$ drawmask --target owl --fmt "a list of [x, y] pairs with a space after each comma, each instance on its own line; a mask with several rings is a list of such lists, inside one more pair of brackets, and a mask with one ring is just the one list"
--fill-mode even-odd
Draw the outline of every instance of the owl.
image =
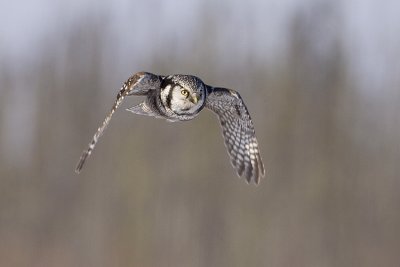
[[205, 108], [215, 112], [219, 119], [225, 143], [231, 162], [239, 177], [244, 177], [249, 184], [252, 180], [256, 185], [265, 174], [264, 164], [263, 164], [251, 117], [239, 93], [230, 89], [209, 86], [195, 76], [178, 74], [166, 76], [158, 75], [146, 72], [138, 72], [132, 76], [123, 84], [109, 113], [95, 134], [87, 149], [83, 153], [76, 167], [76, 173], [80, 172], [87, 158], [92, 152], [101, 135], [109, 123], [113, 114], [121, 104], [124, 98], [128, 96], [145, 96], [145, 101], [126, 110], [136, 114], [162, 118], [172, 122], [192, 120]]

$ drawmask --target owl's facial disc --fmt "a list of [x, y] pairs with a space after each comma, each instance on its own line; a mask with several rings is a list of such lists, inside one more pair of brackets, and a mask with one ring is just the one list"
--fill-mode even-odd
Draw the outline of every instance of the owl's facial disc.
[[164, 85], [161, 90], [160, 96], [161, 100], [166, 108], [169, 109], [178, 115], [194, 115], [198, 113], [203, 107], [205, 102], [205, 88], [203, 83], [197, 78], [193, 76], [187, 75], [175, 75], [167, 77], [164, 81]]

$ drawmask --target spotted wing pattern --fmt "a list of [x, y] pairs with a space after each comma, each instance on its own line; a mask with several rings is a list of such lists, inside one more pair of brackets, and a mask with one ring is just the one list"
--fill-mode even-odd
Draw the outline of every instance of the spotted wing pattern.
[[261, 177], [265, 175], [265, 169], [260, 154], [253, 124], [249, 113], [239, 93], [233, 90], [222, 88], [217, 88], [209, 87], [209, 94], [206, 101], [206, 107], [212, 110], [218, 115], [222, 129], [225, 142], [232, 164], [240, 177], [244, 176], [249, 183], [253, 180], [257, 185], [259, 182]]
[[160, 85], [160, 80], [159, 76], [150, 73], [144, 72], [138, 72], [132, 76], [125, 82], [121, 88], [113, 105], [109, 113], [104, 120], [102, 124], [98, 129], [94, 135], [86, 150], [82, 154], [78, 163], [75, 170], [79, 174], [86, 160], [91, 154], [97, 143], [99, 139], [108, 125], [113, 115], [117, 109], [121, 104], [125, 97], [131, 95], [146, 95], [148, 91]]

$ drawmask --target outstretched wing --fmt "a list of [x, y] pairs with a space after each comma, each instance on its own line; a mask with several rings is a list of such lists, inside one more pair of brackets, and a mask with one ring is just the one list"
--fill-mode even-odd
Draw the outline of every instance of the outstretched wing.
[[216, 88], [210, 87], [206, 101], [206, 107], [215, 112], [218, 116], [221, 124], [226, 146], [232, 163], [240, 177], [244, 176], [249, 183], [252, 179], [257, 184], [259, 183], [260, 179], [265, 173], [264, 166], [260, 154], [253, 124], [249, 113], [239, 93], [233, 90], [222, 88]]
[[126, 96], [137, 95], [146, 95], [149, 90], [155, 89], [159, 87], [161, 83], [161, 79], [160, 76], [151, 73], [143, 72], [138, 72], [132, 76], [125, 82], [120, 90], [114, 103], [109, 113], [104, 120], [102, 124], [94, 135], [86, 150], [82, 154], [78, 163], [75, 170], [78, 174], [80, 172], [86, 160], [91, 154], [96, 144], [109, 123], [113, 115], [116, 110], [121, 104], [123, 100]]

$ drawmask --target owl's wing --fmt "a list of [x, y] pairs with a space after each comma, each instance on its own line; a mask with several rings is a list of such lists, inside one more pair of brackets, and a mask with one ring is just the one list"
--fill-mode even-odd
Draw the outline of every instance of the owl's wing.
[[264, 166], [261, 158], [253, 124], [249, 113], [239, 93], [233, 90], [222, 88], [217, 88], [209, 87], [208, 94], [206, 101], [206, 107], [213, 111], [218, 115], [222, 129], [225, 142], [232, 164], [240, 177], [244, 176], [249, 184], [252, 180], [257, 184], [260, 182], [260, 177], [264, 176], [265, 172]]
[[123, 100], [126, 96], [137, 95], [147, 95], [148, 91], [160, 87], [161, 81], [161, 76], [156, 75], [151, 73], [143, 72], [138, 72], [132, 76], [125, 82], [117, 95], [117, 97], [109, 113], [104, 120], [102, 124], [94, 135], [86, 150], [82, 154], [78, 163], [75, 170], [78, 174], [80, 172], [86, 160], [90, 155], [103, 132], [106, 128], [110, 121], [113, 115], [116, 110], [121, 104]]

